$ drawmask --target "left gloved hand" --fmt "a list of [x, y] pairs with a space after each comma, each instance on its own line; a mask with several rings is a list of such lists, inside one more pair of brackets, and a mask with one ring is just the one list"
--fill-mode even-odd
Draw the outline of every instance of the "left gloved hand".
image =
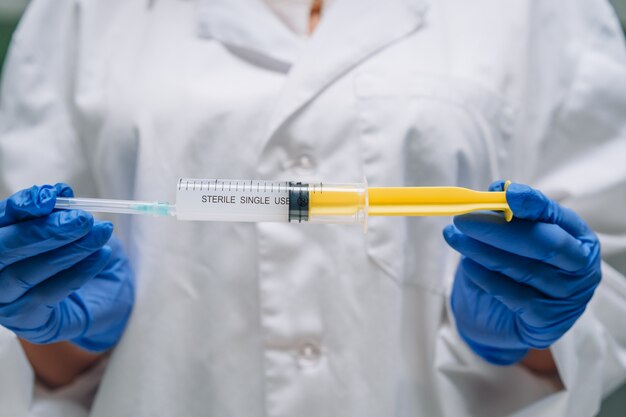
[[54, 211], [57, 196], [71, 197], [74, 193], [66, 184], [57, 184], [23, 190], [0, 202], [0, 324], [29, 342], [41, 344], [68, 341], [90, 351], [104, 351], [114, 346], [120, 338], [128, 320], [134, 302], [134, 278], [121, 244], [112, 234], [113, 224], [94, 220], [90, 213], [72, 210]]
[[[545, 349], [561, 337], [575, 322], [584, 311], [601, 279], [600, 262], [600, 246], [597, 237], [578, 215], [548, 198], [538, 191], [522, 184], [511, 184], [507, 190], [506, 197], [515, 218], [508, 224], [500, 213], [473, 213], [454, 217], [454, 225], [448, 225], [444, 230], [444, 237], [448, 244], [463, 255], [456, 273], [451, 298], [451, 305], [459, 333], [475, 353], [492, 363], [502, 365], [515, 363], [522, 359], [530, 348]], [[496, 182], [489, 189], [502, 192], [504, 182]]]

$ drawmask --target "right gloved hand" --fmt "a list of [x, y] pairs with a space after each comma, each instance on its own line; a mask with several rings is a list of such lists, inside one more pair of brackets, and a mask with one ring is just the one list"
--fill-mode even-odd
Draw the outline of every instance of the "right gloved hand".
[[[575, 212], [560, 205], [537, 190], [525, 185], [512, 183], [506, 191], [506, 199], [516, 218], [508, 223], [501, 214], [490, 212], [464, 214], [454, 218], [454, 224], [444, 228], [444, 236], [449, 245], [463, 255], [456, 273], [450, 301], [459, 334], [477, 355], [494, 364], [507, 365], [519, 362], [530, 349], [544, 349], [549, 347], [567, 332], [583, 313], [601, 279], [600, 242], [592, 230]], [[493, 183], [489, 189], [503, 191], [504, 181]]]
[[132, 307], [134, 296], [133, 277], [120, 244], [112, 236], [113, 225], [109, 222], [95, 221], [89, 212], [73, 210], [53, 211], [57, 196], [73, 197], [72, 189], [64, 184], [55, 184], [23, 190], [0, 202], [0, 324], [29, 342], [43, 344], [67, 340], [90, 351], [105, 351], [117, 343], [124, 329]]

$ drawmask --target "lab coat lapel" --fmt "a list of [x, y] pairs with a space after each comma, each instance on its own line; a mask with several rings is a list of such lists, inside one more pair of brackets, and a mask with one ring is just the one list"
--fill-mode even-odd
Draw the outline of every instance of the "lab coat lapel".
[[298, 59], [290, 71], [285, 87], [274, 111], [266, 138], [268, 141], [286, 120], [329, 85], [358, 63], [395, 41], [404, 37], [421, 26], [427, 6], [425, 0], [336, 0], [323, 17], [318, 27]]
[[386, 46], [408, 35], [421, 26], [427, 7], [427, 0], [334, 0], [330, 4], [313, 36], [307, 40], [300, 39], [287, 28], [262, 0], [199, 0], [199, 35], [215, 39], [229, 46], [238, 48], [265, 56], [282, 65], [282, 70], [289, 71], [285, 86], [275, 106], [264, 140], [260, 145], [264, 146], [285, 121], [335, 80], [357, 64]]
[[291, 63], [296, 60], [305, 42], [289, 30], [262, 0], [199, 0], [198, 19], [198, 33], [200, 37], [215, 39], [228, 46], [238, 48], [249, 53], [255, 53], [269, 58], [279, 65], [280, 70], [285, 71], [289, 70]]

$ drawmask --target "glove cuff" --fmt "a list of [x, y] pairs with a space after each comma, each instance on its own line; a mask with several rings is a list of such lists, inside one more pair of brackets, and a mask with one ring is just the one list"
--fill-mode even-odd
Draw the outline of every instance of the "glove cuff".
[[94, 352], [103, 352], [110, 349], [116, 345], [120, 339], [126, 327], [132, 308], [132, 302], [125, 302], [122, 300], [133, 300], [134, 288], [132, 282], [127, 282], [122, 288], [115, 298], [119, 300], [114, 307], [106, 310], [106, 320], [103, 320], [102, 313], [97, 317], [92, 317], [89, 311], [78, 294], [69, 295], [76, 297], [76, 303], [82, 306], [89, 317], [88, 325], [83, 334], [70, 340], [74, 344], [86, 350]]
[[502, 366], [507, 366], [515, 364], [522, 360], [525, 357], [529, 350], [528, 348], [496, 348], [480, 344], [470, 340], [462, 335], [462, 337], [468, 345], [475, 353], [486, 361], [492, 364]]
[[126, 326], [126, 320], [117, 326], [104, 333], [98, 335], [82, 336], [72, 339], [71, 343], [85, 350], [98, 353], [106, 351], [116, 345], [120, 338]]

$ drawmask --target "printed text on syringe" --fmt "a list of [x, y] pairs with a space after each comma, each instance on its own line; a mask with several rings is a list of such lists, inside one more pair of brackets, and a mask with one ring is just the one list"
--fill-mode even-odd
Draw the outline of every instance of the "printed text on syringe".
[[[209, 195], [202, 195], [201, 197], [202, 203], [213, 204], [236, 204], [236, 200], [235, 196]], [[240, 204], [246, 204], [267, 205], [271, 204], [271, 197], [247, 196], [240, 196]], [[289, 205], [289, 197], [274, 197], [274, 204], [279, 205]]]

